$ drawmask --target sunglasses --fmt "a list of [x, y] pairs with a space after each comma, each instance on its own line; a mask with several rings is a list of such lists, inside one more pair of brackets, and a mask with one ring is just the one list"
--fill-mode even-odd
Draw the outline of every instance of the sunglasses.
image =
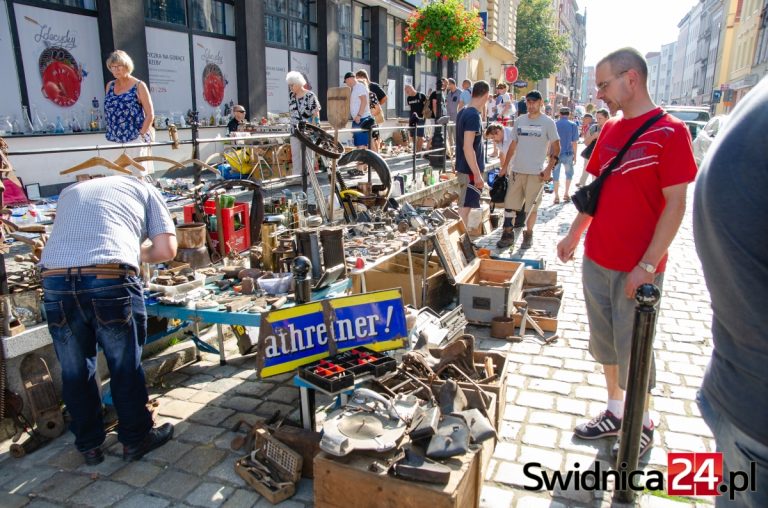
[[245, 110], [234, 110], [235, 113], [245, 113]]

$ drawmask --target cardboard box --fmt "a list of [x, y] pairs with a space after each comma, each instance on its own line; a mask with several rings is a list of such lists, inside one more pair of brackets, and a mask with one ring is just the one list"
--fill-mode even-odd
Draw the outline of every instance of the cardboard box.
[[[398, 253], [387, 260], [374, 266], [362, 273], [353, 275], [353, 293], [362, 293], [362, 278], [365, 277], [365, 291], [373, 291], [396, 288], [402, 288], [403, 304], [409, 304], [419, 308], [423, 307], [422, 296], [422, 289], [424, 282], [424, 258], [422, 254], [413, 253], [412, 257], [414, 282], [416, 293], [414, 298], [411, 283], [411, 271], [409, 265], [407, 253]], [[427, 276], [426, 280], [427, 290], [426, 305], [438, 311], [450, 303], [456, 295], [456, 288], [449, 283], [447, 276], [438, 259], [433, 257], [427, 262]]]

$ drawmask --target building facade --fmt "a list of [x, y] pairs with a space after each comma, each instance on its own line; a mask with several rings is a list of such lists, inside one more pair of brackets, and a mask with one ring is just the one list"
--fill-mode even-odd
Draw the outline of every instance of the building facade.
[[660, 52], [650, 52], [645, 55], [648, 71], [648, 76], [647, 80], [649, 93], [652, 99], [658, 104], [657, 94], [659, 78], [660, 62]]

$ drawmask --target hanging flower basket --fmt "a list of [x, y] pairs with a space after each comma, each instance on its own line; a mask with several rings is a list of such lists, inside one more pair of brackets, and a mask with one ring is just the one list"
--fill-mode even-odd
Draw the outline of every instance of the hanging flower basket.
[[461, 0], [434, 0], [411, 15], [407, 21], [407, 27], [404, 41], [407, 45], [406, 50], [410, 55], [422, 51], [431, 59], [450, 59], [455, 61], [460, 60], [479, 46], [483, 35], [483, 22], [476, 10], [468, 11]]

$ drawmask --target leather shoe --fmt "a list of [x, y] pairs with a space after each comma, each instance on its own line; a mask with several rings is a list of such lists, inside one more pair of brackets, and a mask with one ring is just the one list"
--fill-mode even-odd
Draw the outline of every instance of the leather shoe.
[[89, 466], [99, 465], [104, 459], [104, 455], [102, 450], [100, 446], [91, 449], [84, 452], [81, 452], [83, 456], [85, 464]]
[[167, 442], [172, 438], [174, 429], [172, 423], [166, 423], [159, 427], [152, 428], [142, 442], [136, 445], [130, 446], [123, 445], [123, 460], [131, 462], [139, 460], [147, 453], [161, 446]]

